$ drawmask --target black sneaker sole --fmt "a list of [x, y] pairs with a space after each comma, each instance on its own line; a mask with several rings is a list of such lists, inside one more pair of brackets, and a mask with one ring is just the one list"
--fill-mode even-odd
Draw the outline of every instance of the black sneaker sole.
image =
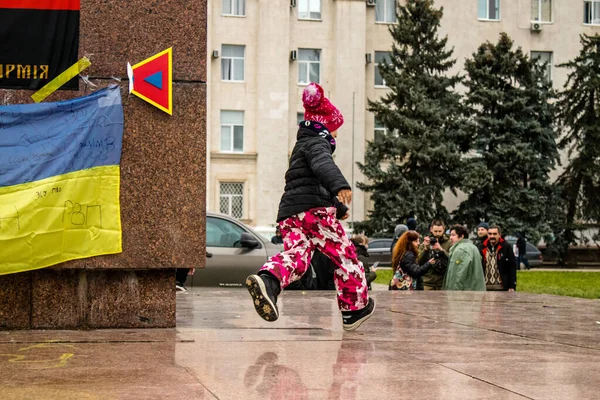
[[370, 318], [373, 314], [376, 308], [376, 303], [373, 299], [373, 307], [370, 313], [364, 316], [360, 319], [351, 324], [343, 324], [343, 330], [348, 331], [353, 331], [360, 327], [360, 325]]
[[272, 322], [278, 320], [278, 310], [276, 305], [272, 302], [267, 293], [263, 280], [257, 275], [251, 275], [246, 278], [245, 284], [253, 300], [253, 303], [256, 310], [260, 317], [267, 321]]

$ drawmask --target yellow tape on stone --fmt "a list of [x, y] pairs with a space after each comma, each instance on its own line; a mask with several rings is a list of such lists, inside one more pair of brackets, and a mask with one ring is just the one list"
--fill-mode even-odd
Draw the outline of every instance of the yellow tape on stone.
[[84, 57], [74, 64], [55, 78], [31, 96], [34, 102], [38, 103], [42, 101], [51, 94], [73, 78], [80, 74], [84, 70], [91, 65], [90, 60], [86, 57]]

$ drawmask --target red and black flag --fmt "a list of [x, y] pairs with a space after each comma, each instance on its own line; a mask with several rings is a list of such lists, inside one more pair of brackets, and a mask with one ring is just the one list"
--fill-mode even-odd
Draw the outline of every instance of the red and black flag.
[[[0, 0], [0, 88], [19, 89], [38, 89], [78, 61], [79, 40], [80, 0]], [[60, 88], [64, 89], [78, 89], [78, 79], [74, 78]]]

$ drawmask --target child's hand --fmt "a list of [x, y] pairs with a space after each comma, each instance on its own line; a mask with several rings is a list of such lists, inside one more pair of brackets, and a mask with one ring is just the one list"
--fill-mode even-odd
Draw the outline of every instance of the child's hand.
[[338, 200], [342, 203], [347, 206], [351, 204], [352, 198], [352, 191], [348, 189], [343, 189], [345, 190], [340, 190], [337, 195]]

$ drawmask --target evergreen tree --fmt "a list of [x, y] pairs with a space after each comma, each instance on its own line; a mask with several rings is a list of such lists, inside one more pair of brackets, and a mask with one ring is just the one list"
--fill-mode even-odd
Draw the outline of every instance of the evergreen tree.
[[559, 119], [566, 133], [559, 143], [559, 148], [568, 150], [569, 162], [558, 181], [562, 189], [562, 196], [565, 201], [565, 228], [558, 231], [558, 238], [562, 245], [561, 254], [565, 255], [569, 244], [575, 244], [577, 240], [576, 232], [586, 224], [600, 222], [600, 203], [598, 199], [600, 192], [600, 115], [600, 35], [591, 36], [585, 35], [581, 36], [582, 47], [578, 56], [574, 60], [558, 66], [570, 69], [570, 73], [562, 91], [557, 105]]
[[459, 143], [465, 140], [461, 134], [461, 98], [454, 88], [460, 81], [459, 76], [447, 74], [457, 61], [452, 59], [453, 49], [447, 50], [447, 37], [441, 38], [437, 35], [444, 9], [435, 9], [433, 0], [408, 0], [404, 6], [399, 5], [397, 9], [398, 23], [389, 27], [394, 42], [388, 61], [378, 66], [390, 92], [377, 101], [369, 101], [369, 109], [386, 129], [385, 133], [367, 144], [364, 163], [357, 163], [369, 182], [359, 183], [358, 188], [371, 194], [374, 207], [369, 213], [369, 220], [354, 226], [358, 230], [364, 230], [367, 234], [392, 232], [395, 224], [414, 216], [419, 220], [421, 229], [435, 217], [448, 218], [448, 212], [442, 203], [444, 191], [456, 187], [459, 181], [459, 172], [456, 167], [460, 160]]
[[556, 194], [549, 180], [549, 174], [559, 161], [556, 139], [557, 133], [553, 122], [555, 110], [552, 101], [554, 94], [550, 82], [544, 75], [545, 67], [529, 59], [520, 48], [513, 49], [513, 41], [503, 32], [497, 44], [486, 42], [465, 62], [467, 92], [465, 102], [469, 115], [469, 131], [473, 141], [473, 157], [466, 161], [467, 169], [462, 187], [468, 197], [459, 207], [455, 216], [457, 220], [474, 228], [481, 220], [501, 225], [507, 235], [522, 231], [534, 244], [542, 237], [549, 238], [552, 233], [557, 209]]

